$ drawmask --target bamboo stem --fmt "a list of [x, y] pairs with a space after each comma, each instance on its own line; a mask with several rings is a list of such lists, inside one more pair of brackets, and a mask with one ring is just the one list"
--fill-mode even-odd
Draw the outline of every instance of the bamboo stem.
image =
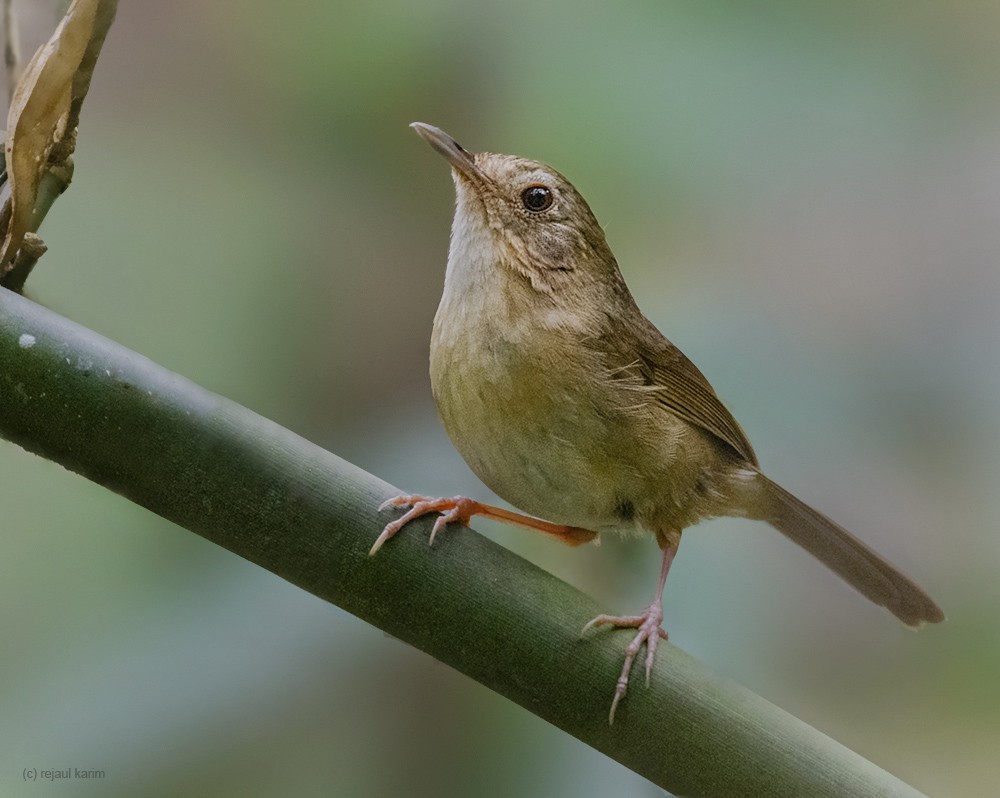
[[608, 702], [620, 669], [625, 630], [580, 638], [579, 629], [601, 610], [591, 598], [472, 531], [444, 536], [432, 549], [426, 543], [431, 519], [418, 521], [372, 558], [367, 553], [388, 517], [375, 509], [398, 490], [283, 428], [10, 291], [0, 290], [0, 435], [89, 478], [423, 650], [505, 696], [677, 795], [728, 796], [919, 796], [918, 791], [747, 690], [719, 676], [675, 646], [664, 644], [648, 690], [637, 680], [611, 728], [607, 720]]

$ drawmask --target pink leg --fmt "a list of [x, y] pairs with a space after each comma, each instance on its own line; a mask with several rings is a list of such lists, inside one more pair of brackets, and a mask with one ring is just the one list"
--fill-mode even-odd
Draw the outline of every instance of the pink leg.
[[370, 550], [370, 555], [374, 555], [388, 539], [392, 537], [409, 522], [429, 513], [438, 512], [443, 513], [435, 522], [430, 537], [431, 545], [439, 530], [449, 523], [457, 523], [468, 526], [472, 517], [476, 515], [513, 524], [554, 536], [568, 545], [576, 546], [590, 541], [597, 537], [597, 533], [582, 528], [555, 524], [543, 520], [484, 504], [462, 497], [434, 499], [413, 495], [402, 495], [390, 499], [379, 506], [379, 512], [389, 506], [411, 508], [404, 515], [386, 525]]
[[643, 644], [646, 646], [645, 668], [647, 688], [650, 684], [651, 672], [659, 639], [668, 640], [668, 635], [661, 625], [663, 616], [662, 601], [662, 594], [667, 576], [678, 547], [679, 536], [668, 539], [663, 535], [663, 558], [658, 586], [654, 600], [641, 614], [634, 616], [624, 616], [600, 615], [586, 624], [581, 633], [585, 633], [593, 627], [604, 625], [637, 628], [638, 632], [626, 649], [626, 655], [623, 668], [617, 683], [609, 715], [609, 725], [613, 725], [614, 718], [617, 707], [626, 694], [631, 667]]

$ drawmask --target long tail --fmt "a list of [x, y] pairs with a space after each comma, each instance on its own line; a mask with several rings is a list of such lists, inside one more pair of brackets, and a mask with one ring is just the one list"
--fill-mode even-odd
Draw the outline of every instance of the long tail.
[[807, 505], [763, 475], [759, 475], [760, 493], [755, 497], [753, 517], [766, 521], [817, 558], [873, 602], [885, 607], [906, 625], [916, 627], [924, 622], [937, 623], [946, 619], [942, 610], [915, 582], [846, 530]]

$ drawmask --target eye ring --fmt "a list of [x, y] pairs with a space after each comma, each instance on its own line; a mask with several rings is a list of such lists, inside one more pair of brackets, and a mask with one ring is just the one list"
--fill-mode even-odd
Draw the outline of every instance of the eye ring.
[[533, 213], [540, 213], [550, 208], [554, 201], [553, 192], [547, 186], [539, 184], [534, 184], [524, 189], [521, 193], [521, 200], [525, 209]]

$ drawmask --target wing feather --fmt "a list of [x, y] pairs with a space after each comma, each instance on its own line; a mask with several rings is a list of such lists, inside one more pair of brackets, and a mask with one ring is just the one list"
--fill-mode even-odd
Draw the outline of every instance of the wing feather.
[[[637, 366], [651, 398], [670, 412], [691, 424], [708, 432], [754, 466], [759, 465], [756, 456], [746, 435], [736, 420], [722, 403], [701, 371], [649, 321], [635, 308], [635, 314], [627, 313], [610, 321], [612, 328], [619, 327], [620, 335], [612, 333], [608, 337], [622, 342], [621, 351], [617, 353], [619, 361]], [[620, 330], [623, 316], [634, 322], [637, 316], [641, 321], [638, 329]]]

